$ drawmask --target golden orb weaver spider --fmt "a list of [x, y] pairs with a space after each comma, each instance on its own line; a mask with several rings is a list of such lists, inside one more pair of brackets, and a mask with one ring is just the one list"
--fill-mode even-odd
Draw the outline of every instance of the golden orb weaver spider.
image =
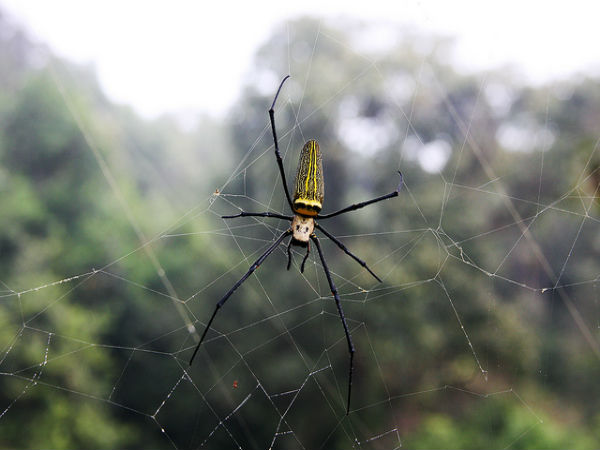
[[324, 257], [320, 244], [314, 232], [315, 228], [320, 231], [343, 251], [357, 262], [381, 283], [381, 280], [367, 265], [334, 236], [325, 230], [315, 219], [326, 219], [362, 208], [366, 206], [398, 195], [402, 185], [402, 175], [399, 171], [400, 182], [393, 192], [370, 200], [354, 204], [332, 213], [320, 215], [324, 196], [324, 184], [321, 153], [317, 140], [309, 140], [302, 149], [296, 175], [293, 200], [289, 192], [282, 160], [279, 149], [274, 116], [274, 107], [284, 83], [291, 76], [287, 75], [281, 82], [269, 111], [269, 115], [274, 143], [275, 154], [287, 201], [294, 215], [290, 216], [268, 212], [247, 212], [243, 211], [235, 215], [221, 217], [225, 219], [244, 217], [270, 217], [291, 221], [291, 227], [280, 235], [258, 259], [253, 263], [249, 269], [218, 302], [188, 363], [191, 365], [215, 317], [220, 309], [234, 292], [266, 259], [281, 243], [286, 237], [291, 236], [287, 249], [288, 262], [287, 269], [289, 271], [292, 259], [291, 250], [292, 245], [303, 247], [307, 249], [301, 265], [302, 273], [310, 251], [310, 241], [312, 240], [316, 247], [344, 329], [350, 356], [349, 367], [346, 415], [349, 415], [353, 372], [354, 370], [353, 361], [355, 350], [340, 301], [339, 295]]

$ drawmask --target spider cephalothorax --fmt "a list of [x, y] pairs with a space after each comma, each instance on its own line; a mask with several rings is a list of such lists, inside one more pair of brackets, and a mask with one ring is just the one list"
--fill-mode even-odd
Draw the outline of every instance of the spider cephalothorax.
[[315, 219], [326, 219], [361, 208], [373, 203], [397, 196], [402, 185], [402, 176], [400, 172], [400, 182], [394, 191], [379, 197], [352, 205], [332, 213], [320, 215], [324, 197], [324, 186], [321, 151], [316, 140], [309, 140], [302, 149], [296, 175], [293, 199], [290, 195], [279, 149], [274, 116], [274, 107], [282, 87], [289, 75], [282, 80], [269, 111], [276, 158], [282, 180], [285, 195], [293, 216], [269, 212], [248, 212], [242, 211], [238, 214], [222, 217], [226, 219], [241, 217], [270, 217], [291, 221], [291, 226], [278, 237], [252, 265], [242, 277], [218, 302], [190, 359], [191, 364], [217, 313], [231, 295], [262, 263], [282, 242], [285, 238], [292, 235], [287, 247], [288, 260], [287, 269], [289, 270], [291, 263], [291, 245], [306, 247], [307, 250], [300, 268], [302, 272], [310, 251], [310, 240], [315, 244], [345, 332], [350, 358], [346, 410], [349, 414], [353, 371], [353, 358], [355, 350], [342, 308], [338, 292], [326, 262], [318, 239], [314, 231], [316, 229], [320, 231], [343, 251], [357, 262], [379, 281], [382, 281], [363, 261], [348, 250], [345, 245], [321, 226]]
[[315, 222], [313, 218], [300, 215], [296, 214], [293, 218], [291, 227], [292, 231], [292, 237], [294, 244], [302, 246], [306, 246], [309, 242], [309, 240], [314, 231], [315, 226]]

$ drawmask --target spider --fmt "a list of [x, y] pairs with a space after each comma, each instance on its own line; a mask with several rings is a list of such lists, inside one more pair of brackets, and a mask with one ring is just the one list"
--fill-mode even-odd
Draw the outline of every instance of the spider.
[[223, 220], [241, 217], [267, 217], [287, 220], [291, 222], [291, 227], [282, 233], [250, 267], [249, 269], [218, 302], [188, 363], [191, 365], [217, 313], [234, 292], [268, 257], [282, 242], [285, 238], [291, 236], [287, 249], [287, 270], [290, 269], [292, 258], [291, 245], [306, 248], [306, 253], [302, 261], [300, 269], [303, 273], [305, 264], [310, 252], [310, 240], [314, 243], [320, 259], [344, 329], [349, 353], [349, 365], [346, 414], [349, 415], [354, 366], [353, 361], [355, 349], [344, 314], [338, 292], [325, 259], [318, 239], [314, 232], [316, 228], [370, 273], [377, 281], [381, 282], [380, 278], [368, 267], [366, 263], [355, 255], [341, 242], [321, 226], [316, 220], [326, 219], [359, 209], [374, 203], [398, 196], [403, 182], [399, 171], [400, 181], [396, 190], [380, 197], [354, 204], [329, 214], [320, 214], [324, 197], [324, 184], [321, 152], [316, 140], [307, 141], [301, 152], [295, 180], [293, 200], [289, 192], [282, 160], [279, 149], [274, 114], [274, 107], [285, 81], [291, 76], [287, 75], [281, 82], [268, 112], [274, 143], [275, 155], [287, 201], [294, 215], [292, 216], [269, 212], [247, 212], [243, 211], [236, 215], [222, 216]]

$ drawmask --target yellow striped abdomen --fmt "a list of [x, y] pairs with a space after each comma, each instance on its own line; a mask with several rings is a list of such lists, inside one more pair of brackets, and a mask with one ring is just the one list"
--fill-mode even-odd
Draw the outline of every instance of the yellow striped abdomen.
[[321, 211], [324, 195], [324, 184], [322, 162], [322, 157], [319, 146], [316, 140], [309, 140], [304, 146], [301, 152], [295, 182], [293, 200], [294, 211], [299, 214], [307, 216], [315, 216]]

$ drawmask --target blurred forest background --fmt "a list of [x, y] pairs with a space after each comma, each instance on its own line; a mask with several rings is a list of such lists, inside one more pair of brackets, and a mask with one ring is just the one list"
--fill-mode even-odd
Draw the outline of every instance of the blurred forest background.
[[[450, 62], [451, 40], [400, 29], [388, 49], [370, 49], [361, 44], [370, 30], [364, 23], [333, 23], [304, 18], [282, 25], [257, 53], [241, 97], [223, 121], [207, 117], [185, 130], [171, 117], [143, 121], [128, 107], [111, 103], [102, 92], [92, 69], [58, 59], [0, 14], [0, 448], [336, 448], [597, 448], [600, 444], [600, 222], [600, 79], [581, 77], [536, 87], [522, 85], [513, 70], [465, 74], [456, 72]], [[317, 138], [323, 150], [326, 186], [325, 212], [392, 191], [398, 182], [396, 170], [405, 174], [401, 196], [329, 221], [327, 226], [384, 280], [380, 285], [330, 242], [322, 245], [340, 291], [357, 350], [351, 414], [344, 416], [348, 357], [342, 329], [320, 265], [313, 254], [303, 275], [298, 272], [299, 252], [291, 271], [286, 273], [284, 244], [233, 296], [218, 317], [192, 368], [186, 362], [216, 302], [288, 224], [279, 220], [220, 219], [241, 209], [288, 213], [274, 157], [267, 112], [280, 79], [289, 72], [293, 76], [280, 95], [276, 116], [288, 179], [291, 184], [301, 146], [307, 138]]]

